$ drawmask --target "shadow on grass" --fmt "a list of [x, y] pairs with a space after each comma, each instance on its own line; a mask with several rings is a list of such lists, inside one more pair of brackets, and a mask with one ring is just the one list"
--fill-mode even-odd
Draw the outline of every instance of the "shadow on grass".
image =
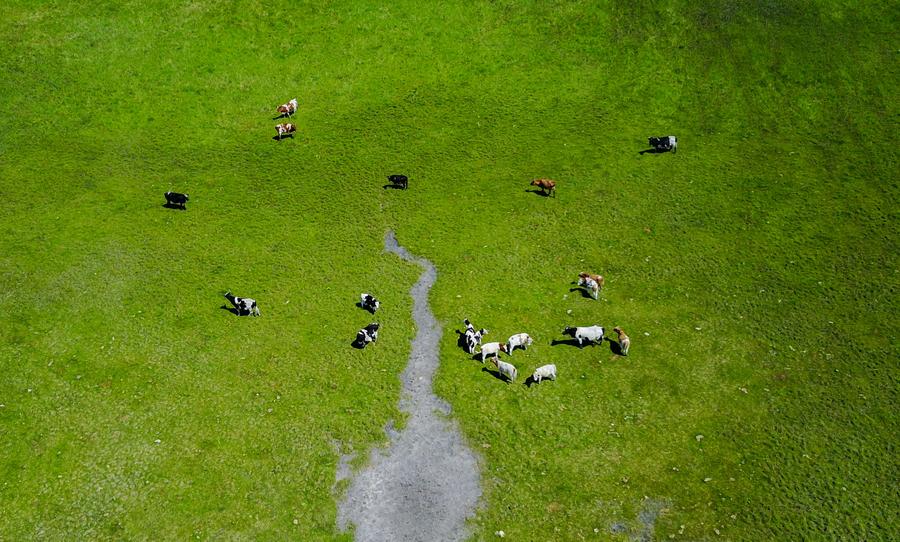
[[368, 312], [373, 315], [375, 314], [375, 310], [363, 306], [362, 302], [357, 302], [356, 301], [355, 306]]
[[386, 184], [381, 188], [386, 189], [406, 190], [406, 187], [396, 184]]
[[583, 348], [586, 346], [595, 346], [599, 343], [588, 341], [586, 341], [583, 345], [579, 346], [577, 339], [570, 339], [558, 340], [555, 339], [551, 342], [551, 346], [563, 345], [574, 346], [579, 348]]
[[625, 356], [622, 352], [621, 345], [620, 343], [609, 339], [606, 340], [609, 342], [610, 349], [613, 354], [620, 356]]
[[525, 192], [535, 194], [539, 196], [544, 197], [546, 198], [550, 196], [550, 193], [537, 189], [526, 189]]
[[279, 141], [289, 138], [293, 140], [294, 136], [294, 134], [287, 134], [279, 137], [278, 135], [272, 137], [272, 140]]
[[220, 308], [221, 309], [226, 310], [237, 316], [242, 316], [241, 312], [237, 309], [233, 307], [227, 307], [229, 306], [223, 304]]
[[286, 113], [284, 113], [272, 118], [273, 122], [275, 120], [280, 120], [286, 118], [292, 118], [292, 116]]
[[[529, 375], [523, 383], [523, 385], [529, 388], [529, 390], [532, 385], [541, 384], [534, 379], [533, 375]], [[544, 378], [541, 382], [548, 381], [552, 381], [553, 379], [548, 378]]]
[[456, 328], [455, 332], [458, 334], [457, 341], [457, 346], [463, 350], [467, 353], [469, 353], [465, 333]]
[[162, 207], [169, 209], [172, 209], [184, 211], [186, 210], [186, 207], [178, 204], [168, 203], [169, 202], [162, 204]]
[[569, 292], [575, 292], [577, 291], [581, 293], [584, 298], [586, 298], [594, 300], [593, 296], [592, 295], [588, 289], [584, 287], [572, 287], [574, 288], [570, 288]]
[[356, 339], [353, 339], [351, 343], [350, 343], [353, 348], [360, 350], [364, 349], [366, 345], [367, 344]]
[[666, 153], [671, 151], [665, 149], [649, 148], [651, 149], [646, 149], [638, 152], [640, 153], [638, 154], [643, 155], [648, 153], [651, 154], [661, 154]]
[[481, 372], [486, 372], [495, 378], [507, 384], [511, 384], [511, 380], [510, 380], [499, 372], [499, 370], [492, 370], [487, 367], [483, 367]]

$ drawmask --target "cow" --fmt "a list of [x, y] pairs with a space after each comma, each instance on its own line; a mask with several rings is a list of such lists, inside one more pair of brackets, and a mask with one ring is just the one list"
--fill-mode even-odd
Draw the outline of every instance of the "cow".
[[277, 137], [280, 141], [284, 135], [292, 135], [296, 130], [296, 126], [291, 123], [283, 123], [275, 126]]
[[368, 311], [373, 314], [380, 308], [380, 303], [375, 297], [370, 294], [366, 293], [362, 293], [360, 296], [360, 307]]
[[186, 209], [185, 205], [189, 198], [188, 194], [183, 194], [169, 191], [164, 194], [166, 201], [166, 205], [171, 206], [179, 206], [183, 209]]
[[602, 343], [605, 334], [604, 327], [595, 324], [594, 326], [573, 328], [568, 326], [564, 329], [562, 333], [574, 337], [578, 342], [578, 346], [582, 347], [585, 342], [598, 343]]
[[649, 137], [648, 140], [650, 146], [657, 152], [664, 152], [671, 151], [676, 154], [677, 150], [677, 137], [673, 136], [660, 136], [658, 137]]
[[532, 376], [532, 381], [536, 383], [541, 383], [542, 379], [546, 379], [555, 380], [557, 375], [557, 369], [555, 364], [550, 364], [539, 367], [535, 370]]
[[260, 316], [260, 312], [257, 303], [254, 299], [237, 297], [228, 292], [224, 297], [235, 307], [238, 315], [248, 314], [254, 316]]
[[605, 283], [605, 280], [603, 276], [599, 275], [581, 272], [578, 276], [578, 285], [587, 289], [596, 301], [598, 298], [599, 292], [603, 287]]
[[506, 349], [506, 345], [498, 342], [492, 342], [481, 345], [480, 354], [480, 359], [483, 364], [488, 356], [493, 356], [499, 359], [499, 353], [501, 352], [508, 353]]
[[622, 355], [627, 356], [630, 345], [630, 339], [626, 333], [619, 327], [614, 327], [613, 331], [617, 333], [619, 342], [619, 349]]
[[289, 101], [288, 103], [278, 106], [277, 111], [282, 117], [286, 116], [290, 117], [296, 112], [298, 105], [297, 99], [296, 98]]
[[495, 365], [502, 376], [506, 377], [510, 381], [515, 381], [517, 374], [517, 370], [515, 366], [509, 363], [499, 360], [499, 358], [495, 358], [491, 360]]
[[547, 195], [551, 195], [555, 196], [556, 182], [552, 180], [544, 178], [533, 180], [530, 184], [530, 186], [536, 186], [540, 188], [542, 194]]
[[371, 323], [357, 333], [355, 343], [358, 347], [363, 348], [370, 342], [376, 342], [377, 340], [379, 325], [378, 323]]
[[533, 339], [526, 333], [520, 333], [511, 336], [507, 341], [506, 350], [507, 354], [511, 355], [513, 351], [516, 347], [521, 347], [526, 350], [528, 346], [529, 346], [533, 343]]
[[408, 178], [406, 175], [397, 174], [388, 176], [388, 180], [394, 187], [406, 190], [408, 187]]
[[488, 330], [483, 328], [476, 331], [468, 319], [464, 319], [464, 323], [466, 327], [466, 330], [463, 337], [465, 341], [466, 351], [471, 354], [474, 354], [476, 347], [481, 344], [483, 336], [487, 334]]

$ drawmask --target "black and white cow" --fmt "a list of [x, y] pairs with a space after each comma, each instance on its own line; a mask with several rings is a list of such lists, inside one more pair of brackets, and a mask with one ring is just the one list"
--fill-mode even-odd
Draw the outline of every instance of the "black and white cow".
[[164, 194], [168, 206], [179, 206], [183, 209], [186, 209], [185, 205], [189, 198], [188, 194], [184, 194], [170, 191]]
[[464, 334], [465, 345], [467, 353], [474, 354], [477, 346], [481, 344], [483, 336], [487, 334], [488, 330], [483, 328], [476, 331], [468, 319], [464, 319], [464, 323], [466, 327], [466, 330]]
[[360, 348], [364, 348], [368, 343], [377, 341], [379, 325], [378, 323], [371, 323], [357, 333], [355, 344]]
[[389, 182], [395, 187], [404, 189], [408, 189], [408, 177], [405, 175], [401, 175], [397, 174], [388, 176]]
[[658, 137], [649, 137], [648, 139], [649, 145], [659, 152], [672, 151], [673, 153], [677, 152], [677, 137], [673, 136], [662, 136]]
[[225, 294], [225, 298], [232, 304], [237, 311], [238, 315], [242, 315], [246, 314], [256, 316], [260, 316], [260, 312], [255, 299], [236, 297], [229, 292]]
[[366, 293], [362, 293], [360, 296], [360, 307], [368, 311], [373, 314], [380, 308], [380, 303], [375, 297], [370, 294]]

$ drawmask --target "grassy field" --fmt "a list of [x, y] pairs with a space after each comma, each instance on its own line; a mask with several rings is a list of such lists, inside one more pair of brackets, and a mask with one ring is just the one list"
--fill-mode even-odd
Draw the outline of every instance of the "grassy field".
[[[893, 144], [898, 116], [897, 5], [833, 1], [505, 2], [384, 3], [52, 2], [12, 0], [0, 8], [0, 295], [6, 308], [0, 319], [0, 540], [240, 539], [350, 539], [335, 531], [338, 453], [356, 451], [359, 469], [369, 448], [385, 444], [385, 423], [404, 424], [397, 409], [399, 379], [413, 334], [408, 291], [420, 271], [381, 251], [388, 227], [409, 250], [434, 262], [440, 274], [430, 304], [445, 328], [436, 392], [450, 402], [467, 439], [483, 460], [484, 504], [472, 523], [474, 539], [491, 539], [501, 528], [511, 540], [887, 540], [900, 538], [898, 482], [898, 154]], [[560, 380], [531, 387], [499, 382], [455, 346], [463, 317], [490, 329], [492, 341], [526, 330], [537, 342], [511, 357], [523, 375], [546, 363], [557, 363]], [[606, 345], [581, 349], [553, 343], [565, 325], [623, 326], [632, 338], [631, 356], [617, 358]], [[379, 344], [358, 352], [349, 343], [371, 317], [353, 306], [361, 291], [375, 292], [383, 303]], [[297, 137], [272, 142], [274, 106], [298, 97]], [[596, 302], [568, 290], [579, 270], [605, 274], [608, 285]], [[225, 290], [259, 300], [262, 318], [238, 318], [221, 308]], [[678, 134], [678, 154], [639, 155], [649, 135]], [[559, 181], [557, 199], [527, 193], [529, 179], [545, 176]], [[191, 194], [187, 212], [162, 208], [167, 189]], [[382, 190], [386, 175], [401, 172], [410, 176], [409, 191]]]

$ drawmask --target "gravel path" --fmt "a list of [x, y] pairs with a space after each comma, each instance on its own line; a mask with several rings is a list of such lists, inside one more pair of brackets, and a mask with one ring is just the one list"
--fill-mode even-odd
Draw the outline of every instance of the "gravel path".
[[442, 330], [428, 306], [428, 293], [438, 276], [434, 267], [427, 259], [415, 257], [399, 244], [391, 230], [385, 235], [385, 250], [421, 266], [424, 271], [411, 290], [413, 301], [413, 316], [418, 332], [412, 342], [409, 362], [401, 377], [403, 387], [399, 408], [410, 414], [407, 426], [399, 433], [387, 427], [391, 442], [387, 451], [373, 450], [369, 466], [352, 480], [346, 498], [338, 506], [338, 528], [344, 532], [352, 522], [356, 526], [355, 539], [362, 542], [377, 541], [447, 541], [464, 539], [468, 535], [465, 520], [473, 515], [481, 493], [479, 469], [475, 455], [465, 444], [456, 423], [445, 416], [451, 412], [450, 405], [433, 394], [432, 380], [439, 363], [439, 342]]

